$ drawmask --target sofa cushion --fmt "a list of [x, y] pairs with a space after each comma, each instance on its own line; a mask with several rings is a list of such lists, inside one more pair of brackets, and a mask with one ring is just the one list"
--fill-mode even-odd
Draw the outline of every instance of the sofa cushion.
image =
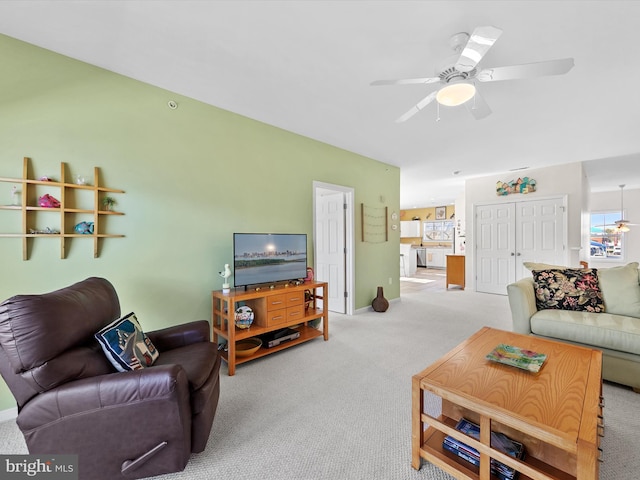
[[135, 370], [151, 366], [158, 357], [159, 353], [149, 338], [142, 330], [135, 314], [133, 312], [111, 323], [99, 331], [95, 335], [105, 354], [117, 370], [121, 372]]
[[630, 316], [640, 318], [640, 286], [638, 278], [639, 272], [638, 273], [639, 262], [632, 262], [625, 266], [621, 266], [598, 269], [598, 277], [603, 296], [606, 309], [608, 313]]
[[640, 318], [602, 313], [597, 313], [555, 310], [542, 310], [531, 316], [531, 330], [534, 334], [593, 346], [597, 348], [602, 348], [640, 355]]
[[604, 312], [605, 308], [602, 293], [599, 287], [597, 269], [566, 269], [564, 270], [533, 270], [535, 296], [538, 310], [551, 309], [597, 312]]

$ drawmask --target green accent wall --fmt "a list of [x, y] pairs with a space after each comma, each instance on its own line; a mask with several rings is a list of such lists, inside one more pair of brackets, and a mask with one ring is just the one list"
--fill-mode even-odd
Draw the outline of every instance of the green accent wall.
[[[59, 178], [60, 162], [66, 162], [71, 173], [85, 175], [91, 183], [94, 165], [101, 168], [101, 185], [125, 190], [116, 207], [126, 215], [106, 219], [109, 231], [127, 236], [101, 241], [100, 258], [93, 258], [93, 241], [87, 238], [68, 241], [67, 258], [61, 260], [59, 239], [40, 238], [30, 241], [30, 259], [22, 261], [21, 239], [0, 238], [0, 301], [16, 294], [40, 293], [58, 289], [90, 276], [103, 276], [113, 283], [119, 295], [123, 314], [134, 310], [146, 331], [196, 319], [210, 319], [211, 290], [222, 288], [218, 271], [232, 261], [232, 232], [259, 232], [308, 233], [310, 250], [313, 245], [312, 182], [317, 181], [352, 187], [355, 192], [355, 309], [367, 307], [375, 296], [378, 284], [384, 286], [387, 299], [399, 298], [399, 230], [389, 230], [389, 241], [377, 245], [361, 242], [360, 204], [389, 208], [389, 214], [399, 211], [400, 169], [185, 97], [1, 35], [0, 52], [4, 70], [0, 78], [0, 177], [22, 177], [22, 157], [32, 157], [33, 175]], [[0, 210], [0, 233], [15, 231], [20, 226], [18, 212]], [[16, 405], [10, 392], [0, 380], [0, 411]], [[11, 184], [0, 182], [0, 204], [11, 203]], [[58, 226], [56, 213], [51, 220], [39, 212], [38, 227]], [[180, 105], [175, 111], [166, 106], [171, 99]]]

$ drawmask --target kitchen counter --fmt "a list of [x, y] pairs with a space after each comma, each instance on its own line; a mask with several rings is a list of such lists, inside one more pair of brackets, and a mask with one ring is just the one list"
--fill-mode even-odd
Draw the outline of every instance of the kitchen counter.
[[452, 244], [451, 246], [417, 246], [411, 247], [416, 251], [417, 257], [417, 267], [438, 268], [446, 268], [446, 256], [454, 253]]

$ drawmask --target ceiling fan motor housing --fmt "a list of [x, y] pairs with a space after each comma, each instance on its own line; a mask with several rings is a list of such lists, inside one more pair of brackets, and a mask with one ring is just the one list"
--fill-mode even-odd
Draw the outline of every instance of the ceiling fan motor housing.
[[475, 68], [468, 72], [461, 72], [456, 69], [455, 66], [451, 65], [444, 68], [438, 75], [442, 83], [447, 84], [451, 82], [463, 81], [474, 78], [477, 71]]

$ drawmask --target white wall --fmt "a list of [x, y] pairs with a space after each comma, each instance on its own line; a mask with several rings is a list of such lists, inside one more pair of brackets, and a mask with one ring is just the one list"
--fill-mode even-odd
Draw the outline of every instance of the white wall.
[[[630, 225], [630, 231], [624, 234], [624, 255], [622, 259], [612, 259], [596, 260], [587, 258], [591, 267], [598, 268], [604, 268], [635, 261], [640, 261], [640, 189], [628, 190], [624, 188], [624, 202], [625, 218], [631, 222], [639, 225]], [[620, 189], [615, 191], [591, 193], [590, 198], [591, 211], [595, 212], [604, 210], [619, 211], [620, 207]]]
[[[482, 204], [493, 204], [511, 202], [515, 200], [522, 200], [563, 196], [567, 195], [567, 265], [578, 266], [582, 256], [583, 242], [582, 211], [587, 209], [586, 203], [589, 197], [582, 192], [586, 187], [582, 163], [576, 162], [557, 166], [499, 174], [467, 180], [465, 184], [466, 252], [466, 261], [467, 283], [469, 287], [475, 289], [475, 244], [474, 235], [475, 225], [474, 218], [475, 206]], [[497, 181], [507, 182], [525, 176], [537, 181], [536, 191], [525, 195], [517, 194], [502, 196], [496, 196], [496, 185]]]

